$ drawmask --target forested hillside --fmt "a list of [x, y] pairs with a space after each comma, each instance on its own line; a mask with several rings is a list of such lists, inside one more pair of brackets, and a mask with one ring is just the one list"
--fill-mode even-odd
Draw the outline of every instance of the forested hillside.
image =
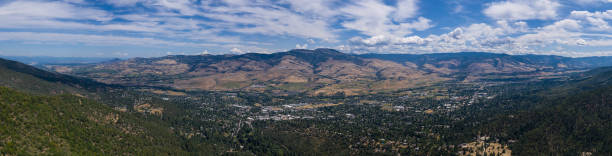
[[175, 135], [163, 122], [148, 121], [136, 116], [113, 110], [107, 106], [83, 98], [70, 95], [40, 96], [18, 92], [12, 89], [0, 87], [0, 143], [0, 153], [12, 155], [45, 155], [49, 154], [72, 155], [90, 155], [94, 154], [113, 155], [133, 155], [137, 154], [150, 155], [156, 155], [179, 154], [183, 152], [180, 138]]
[[507, 98], [501, 98], [490, 103], [474, 106], [478, 107], [489, 107], [480, 113], [479, 118], [471, 118], [471, 120], [480, 120], [485, 122], [474, 135], [487, 136], [509, 144], [514, 154], [521, 155], [579, 155], [584, 154], [607, 155], [612, 153], [612, 136], [609, 132], [612, 127], [612, 68], [600, 68], [576, 75], [581, 79], [560, 84], [539, 84], [543, 85], [549, 85], [550, 88], [531, 94], [524, 94]]

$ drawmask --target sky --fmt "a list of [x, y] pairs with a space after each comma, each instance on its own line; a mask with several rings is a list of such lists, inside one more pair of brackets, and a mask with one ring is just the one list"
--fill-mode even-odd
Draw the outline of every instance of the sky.
[[100, 57], [155, 57], [169, 55], [271, 53], [297, 49], [332, 48], [347, 53], [406, 53], [413, 54], [459, 52], [488, 52], [514, 54], [537, 54], [575, 57], [596, 56], [612, 56], [612, 0], [394, 0], [106, 0], [0, 0], [0, 55], [17, 56]]

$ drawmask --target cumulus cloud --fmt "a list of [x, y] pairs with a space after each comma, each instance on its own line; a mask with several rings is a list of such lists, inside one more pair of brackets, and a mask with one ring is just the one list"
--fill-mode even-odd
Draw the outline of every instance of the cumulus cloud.
[[401, 37], [390, 36], [378, 35], [380, 36], [375, 36], [368, 38], [364, 39], [360, 37], [355, 37], [350, 39], [349, 42], [350, 42], [355, 45], [373, 46], [388, 45], [396, 45], [417, 44], [423, 44], [427, 41], [426, 40], [422, 38], [417, 36]]
[[407, 19], [412, 18], [416, 16], [418, 12], [418, 5], [417, 7], [418, 0], [398, 0], [396, 6], [397, 4], [397, 8], [395, 13], [395, 17], [397, 21], [402, 21], [405, 19]]
[[[111, 10], [98, 9], [87, 4], [92, 1], [69, 0], [61, 1], [31, 1], [25, 0], [0, 4], [0, 21], [9, 21], [1, 24], [0, 28], [17, 29], [23, 31], [35, 31], [42, 29], [62, 32], [66, 30], [89, 33], [90, 32], [102, 34], [106, 32], [120, 31], [124, 33], [161, 41], [176, 42], [170, 40], [190, 40], [187, 42], [200, 43], [204, 45], [214, 45], [209, 43], [253, 45], [268, 45], [259, 41], [244, 41], [237, 35], [220, 35], [225, 32], [246, 33], [255, 33], [272, 36], [283, 35], [314, 38], [333, 41], [336, 37], [325, 22], [295, 13], [288, 9], [280, 7], [266, 8], [263, 3], [253, 4], [249, 1], [227, 1], [227, 6], [211, 8], [206, 0], [201, 2], [189, 0], [109, 0], [104, 2], [119, 7], [145, 7], [147, 11], [123, 12], [116, 14]], [[218, 19], [214, 21], [192, 18], [196, 16], [210, 16]], [[105, 44], [113, 41], [93, 40]], [[67, 34], [64, 36], [73, 36], [79, 34]], [[87, 44], [94, 44], [92, 41]]]
[[399, 0], [389, 3], [378, 0], [343, 1], [339, 0], [281, 0], [277, 1], [263, 0], [259, 1], [239, 0], [204, 1], [190, 0], [106, 0], [101, 2], [110, 5], [115, 8], [109, 9], [94, 4], [98, 1], [70, 0], [51, 1], [39, 0], [24, 0], [0, 4], [0, 21], [11, 21], [1, 24], [0, 28], [15, 29], [23, 32], [30, 31], [49, 30], [57, 36], [69, 30], [64, 36], [69, 38], [78, 35], [90, 35], [95, 34], [100, 38], [93, 40], [102, 44], [110, 43], [114, 41], [101, 41], [102, 37], [108, 39], [121, 36], [100, 37], [104, 34], [117, 34], [134, 36], [161, 41], [181, 43], [194, 43], [213, 44], [222, 46], [240, 44], [241, 48], [247, 45], [263, 45], [262, 41], [244, 41], [242, 35], [260, 35], [274, 37], [281, 36], [308, 39], [308, 43], [315, 44], [315, 40], [328, 43], [336, 43], [340, 38], [340, 32], [355, 31], [368, 37], [381, 36], [386, 36], [400, 42], [415, 31], [422, 31], [433, 27], [432, 20], [419, 16], [418, 0]]
[[236, 48], [232, 48], [231, 50], [230, 48], [230, 52], [237, 54], [241, 54], [245, 52], [244, 51], [240, 49]]
[[482, 12], [486, 15], [494, 19], [503, 20], [521, 20], [538, 19], [542, 20], [547, 19], [553, 19], [557, 17], [557, 11], [561, 5], [561, 4], [553, 0], [508, 0], [510, 1], [495, 2], [488, 4], [488, 7]]
[[[612, 19], [612, 10], [594, 11], [577, 11], [565, 10], [557, 0], [503, 0], [485, 4], [482, 13], [493, 20], [485, 20], [473, 23], [457, 23], [457, 27], [436, 29], [433, 33], [425, 31], [444, 21], [437, 21], [427, 18], [428, 14], [419, 9], [419, 4], [427, 2], [416, 0], [357, 0], [353, 1], [335, 0], [228, 0], [209, 1], [189, 0], [113, 0], [97, 1], [75, 0], [23, 0], [0, 3], [0, 21], [4, 21], [0, 26], [0, 40], [49, 43], [112, 45], [167, 46], [187, 46], [196, 49], [211, 49], [240, 53], [252, 52], [267, 53], [286, 50], [296, 44], [294, 48], [308, 48], [308, 46], [333, 46], [349, 52], [374, 52], [415, 53], [477, 51], [520, 53], [549, 52], [553, 49], [560, 51], [570, 49], [562, 46], [580, 46], [586, 48], [593, 46], [612, 46], [612, 29], [609, 23]], [[302, 43], [279, 46], [269, 42], [275, 42], [279, 39], [294, 38]], [[470, 5], [456, 3], [449, 8], [451, 12], [456, 4], [456, 14], [466, 13], [460, 10], [473, 9]], [[608, 4], [609, 0], [580, 0], [576, 3]], [[99, 2], [105, 3], [104, 8], [97, 4]], [[439, 30], [449, 30], [440, 34]], [[544, 21], [535, 23], [531, 20]], [[546, 49], [541, 47], [555, 47]]]
[[526, 22], [509, 20], [499, 20], [493, 24], [481, 23], [472, 24], [467, 26], [458, 27], [444, 34], [438, 35], [430, 35], [426, 37], [413, 36], [405, 38], [401, 38], [386, 36], [377, 36], [366, 38], [356, 37], [349, 39], [349, 44], [339, 47], [345, 50], [355, 53], [386, 52], [384, 53], [425, 53], [448, 52], [477, 51], [517, 54], [548, 54], [570, 56], [593, 56], [603, 54], [606, 52], [570, 51], [566, 51], [567, 47], [580, 47], [589, 46], [608, 47], [612, 46], [612, 35], [599, 33], [591, 33], [587, 27], [594, 27], [591, 22], [585, 17], [590, 17], [604, 19], [608, 16], [603, 12], [574, 12], [570, 17], [556, 21], [551, 24], [540, 27], [530, 28]]
[[581, 20], [584, 22], [590, 24], [588, 25], [588, 29], [596, 31], [608, 31], [612, 32], [612, 28], [607, 21], [612, 20], [612, 10], [608, 10], [604, 12], [594, 11], [596, 12], [582, 11], [572, 11], [570, 17], [577, 20]]
[[388, 36], [397, 36], [402, 37], [410, 34], [415, 30], [422, 31], [432, 27], [431, 20], [423, 17], [420, 17], [413, 21], [407, 19], [415, 15], [415, 10], [417, 10], [414, 0], [409, 0], [399, 1], [396, 7], [384, 4], [382, 1], [372, 0], [362, 0], [340, 10], [349, 18], [348, 22], [343, 22], [342, 26], [349, 29], [356, 30], [366, 35], [371, 36], [383, 35]]
[[200, 55], [208, 55], [212, 53], [210, 52], [209, 52], [206, 48], [204, 51], [200, 52]]
[[295, 48], [298, 49], [307, 49], [308, 48], [308, 44], [302, 44], [304, 45], [296, 44]]
[[308, 39], [307, 42], [311, 44], [315, 44], [317, 42], [313, 39]]

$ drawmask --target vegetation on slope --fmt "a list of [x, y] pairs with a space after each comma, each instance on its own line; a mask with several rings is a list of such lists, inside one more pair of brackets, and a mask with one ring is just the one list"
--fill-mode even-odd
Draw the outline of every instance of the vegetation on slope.
[[90, 155], [95, 154], [116, 155], [137, 154], [151, 155], [178, 154], [182, 152], [181, 139], [175, 136], [171, 130], [161, 122], [155, 122], [142, 120], [138, 117], [113, 110], [107, 106], [83, 98], [70, 95], [46, 96], [40, 96], [18, 92], [12, 89], [0, 87], [0, 126], [0, 153], [12, 155], [32, 155], [51, 154], [74, 155]]
[[[518, 96], [512, 96], [508, 99], [500, 99], [498, 103], [490, 103], [494, 106], [483, 111], [489, 111], [472, 118], [472, 121], [477, 120], [484, 121], [477, 132], [470, 132], [498, 139], [505, 143], [510, 143], [510, 147], [515, 154], [522, 155], [579, 155], [583, 154], [608, 155], [612, 152], [612, 146], [606, 146], [612, 144], [612, 135], [608, 134], [612, 126], [612, 83], [612, 68], [600, 68], [579, 75], [589, 77], [580, 80], [559, 85], [553, 85], [548, 89], [536, 93], [532, 95], [525, 94]], [[502, 102], [511, 100], [513, 102]]]

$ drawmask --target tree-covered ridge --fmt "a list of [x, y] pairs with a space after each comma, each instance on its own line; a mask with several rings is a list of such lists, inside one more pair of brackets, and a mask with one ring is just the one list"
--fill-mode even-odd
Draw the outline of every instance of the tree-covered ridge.
[[609, 86], [598, 89], [581, 93], [575, 96], [569, 97], [556, 101], [546, 101], [542, 103], [551, 106], [540, 110], [536, 110], [524, 113], [514, 120], [507, 120], [510, 122], [520, 123], [518, 128], [523, 130], [522, 134], [519, 138], [519, 142], [511, 147], [521, 154], [527, 155], [540, 154], [547, 154], [554, 155], [571, 154], [592, 153], [604, 155], [612, 153], [612, 135], [609, 133], [612, 128], [612, 98], [612, 87]]
[[18, 92], [8, 88], [0, 87], [0, 126], [0, 153], [11, 155], [45, 155], [49, 154], [74, 155], [132, 155], [136, 154], [153, 155], [162, 155], [179, 154], [183, 152], [181, 146], [181, 139], [177, 137], [161, 122], [144, 121], [135, 116], [113, 110], [107, 106], [83, 98], [70, 95], [48, 96], [39, 96]]
[[[514, 154], [521, 155], [580, 155], [584, 154], [609, 155], [612, 151], [612, 136], [609, 132], [612, 127], [612, 68], [599, 68], [588, 72], [576, 74], [582, 79], [560, 84], [546, 84], [542, 83], [532, 86], [536, 87], [549, 85], [547, 89], [530, 94], [524, 91], [522, 95], [511, 96], [507, 98], [499, 98], [489, 103], [475, 106], [476, 107], [490, 106], [475, 117], [471, 118], [472, 121], [479, 120], [483, 123], [473, 135], [486, 136], [497, 139], [504, 143], [509, 144]], [[467, 120], [463, 123], [471, 121]]]

